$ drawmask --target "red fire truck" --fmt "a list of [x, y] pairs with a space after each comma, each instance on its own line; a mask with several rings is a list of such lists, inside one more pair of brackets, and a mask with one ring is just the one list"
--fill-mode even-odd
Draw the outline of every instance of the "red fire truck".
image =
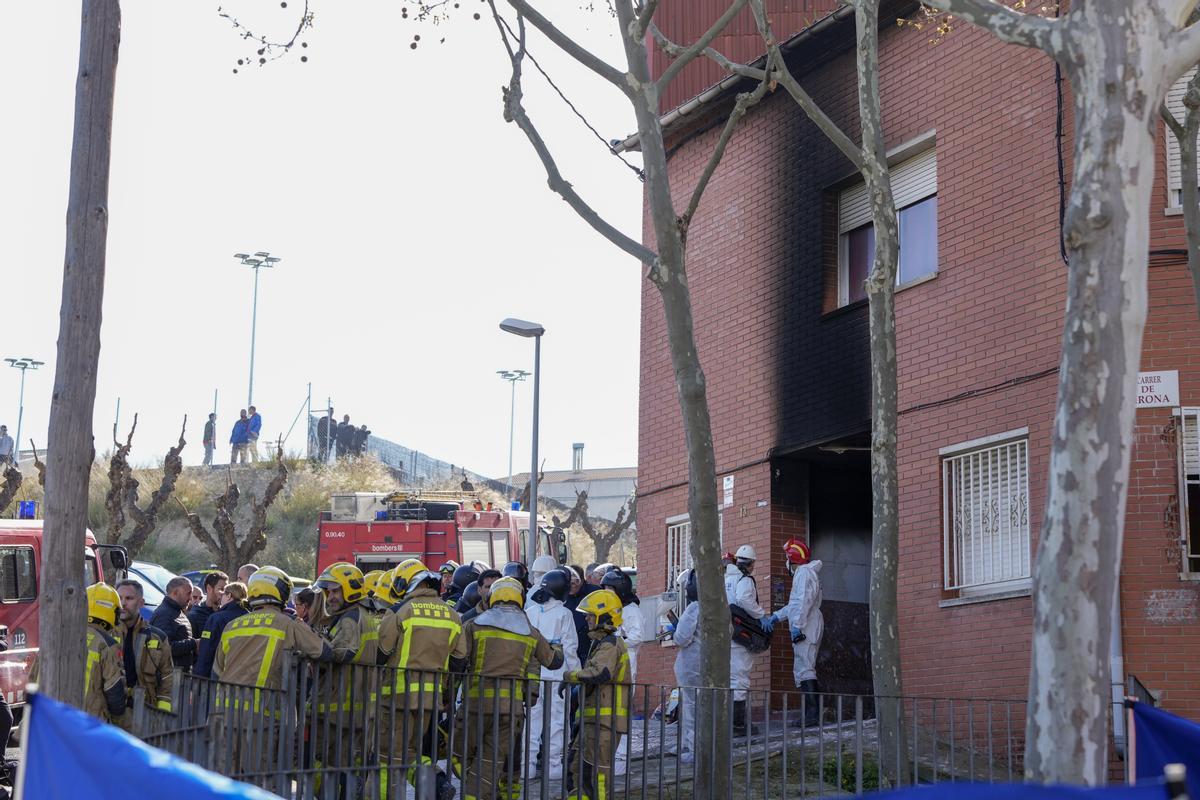
[[527, 555], [530, 512], [498, 509], [475, 498], [451, 492], [411, 490], [392, 493], [348, 493], [332, 495], [330, 511], [323, 512], [320, 520], [316, 570], [318, 574], [331, 564], [338, 562], [354, 563], [364, 571], [389, 569], [407, 558], [418, 557], [433, 570], [449, 559], [461, 563], [478, 560], [498, 568], [512, 559], [530, 563], [538, 555], [549, 553], [565, 559], [561, 545], [539, 516], [537, 552], [531, 556]]
[[[0, 689], [8, 703], [18, 709], [24, 703], [28, 672], [39, 646], [39, 598], [42, 557], [43, 519], [0, 519], [0, 624], [7, 628], [8, 650], [0, 654]], [[97, 544], [91, 531], [87, 531], [84, 558], [84, 585], [104, 580], [115, 584], [129, 561], [124, 547]]]

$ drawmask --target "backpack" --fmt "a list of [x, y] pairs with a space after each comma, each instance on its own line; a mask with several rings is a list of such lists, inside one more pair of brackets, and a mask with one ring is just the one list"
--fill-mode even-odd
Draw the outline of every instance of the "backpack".
[[759, 622], [740, 606], [734, 604], [730, 604], [732, 626], [731, 641], [747, 649], [752, 653], [760, 653], [770, 649], [771, 639]]

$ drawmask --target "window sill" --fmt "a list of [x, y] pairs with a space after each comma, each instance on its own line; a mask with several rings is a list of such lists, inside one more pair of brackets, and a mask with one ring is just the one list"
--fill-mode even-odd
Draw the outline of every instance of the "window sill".
[[1200, 582], [1200, 572], [1180, 572], [1178, 576], [1180, 581], [1185, 582]]
[[946, 608], [1019, 598], [1032, 596], [1031, 585], [1023, 588], [984, 594], [977, 594], [951, 599], [944, 599], [939, 601], [939, 608]]
[[1168, 207], [1164, 209], [1164, 215], [1169, 217], [1174, 216], [1182, 216], [1183, 212], [1182, 206], [1174, 206], [1172, 207]]
[[[865, 298], [840, 306], [832, 311], [826, 312], [821, 316], [822, 320], [834, 318], [858, 308], [868, 306], [869, 302], [868, 298]], [[939, 273], [936, 271], [927, 275], [909, 281], [899, 285], [894, 289], [894, 294], [925, 284], [937, 278]]]

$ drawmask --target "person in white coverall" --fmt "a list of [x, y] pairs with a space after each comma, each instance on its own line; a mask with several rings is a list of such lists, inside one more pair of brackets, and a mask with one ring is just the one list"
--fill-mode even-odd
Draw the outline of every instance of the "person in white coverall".
[[[630, 667], [630, 681], [636, 684], [637, 674], [637, 655], [643, 639], [644, 623], [640, 606], [640, 600], [634, 590], [632, 579], [619, 568], [613, 567], [601, 579], [601, 587], [611, 589], [622, 602], [622, 623], [616, 632], [625, 641]], [[622, 775], [626, 772], [628, 757], [628, 735], [621, 735], [614, 759], [614, 775]]]
[[530, 587], [527, 592], [526, 596], [527, 600], [526, 607], [533, 602], [532, 598], [534, 593], [538, 591], [541, 585], [542, 579], [546, 573], [559, 567], [553, 556], [543, 554], [535, 559], [529, 570], [529, 575]]
[[[566, 608], [563, 603], [569, 591], [570, 581], [566, 573], [556, 568], [545, 573], [531, 596], [532, 603], [526, 606], [526, 613], [532, 626], [552, 645], [561, 644], [565, 659], [563, 665], [554, 671], [542, 666], [540, 678], [544, 681], [561, 681], [565, 672], [580, 669], [578, 654], [578, 639], [572, 611]], [[551, 779], [564, 780], [564, 731], [566, 716], [566, 699], [558, 694], [558, 684], [544, 684], [529, 715], [529, 758], [536, 759], [541, 745], [544, 726], [545, 705], [549, 703], [549, 732], [541, 771], [549, 770]], [[531, 768], [531, 775], [537, 773]]]
[[794, 684], [803, 692], [805, 707], [802, 725], [811, 726], [819, 724], [819, 691], [816, 668], [816, 661], [823, 632], [823, 617], [821, 612], [822, 592], [818, 573], [823, 565], [820, 560], [811, 560], [811, 551], [806, 543], [793, 538], [785, 544], [784, 551], [788, 566], [793, 574], [793, 582], [788, 604], [771, 615], [775, 622], [787, 619], [794, 652]]
[[[729, 605], [737, 605], [762, 624], [769, 636], [773, 627], [773, 617], [759, 604], [756, 584], [752, 574], [757, 554], [751, 545], [741, 545], [735, 553], [735, 563], [726, 567], [725, 584], [727, 598]], [[755, 655], [742, 645], [730, 642], [730, 685], [733, 690], [733, 730], [736, 735], [743, 735], [748, 732], [757, 733], [756, 729], [747, 723], [746, 705], [747, 691], [750, 687], [750, 675]]]
[[679, 717], [682, 728], [680, 762], [691, 764], [694, 760], [694, 742], [697, 707], [697, 687], [701, 682], [701, 646], [698, 628], [700, 606], [698, 602], [697, 581], [694, 570], [690, 569], [680, 574], [676, 582], [679, 592], [685, 596], [687, 604], [672, 631], [676, 652], [674, 670], [677, 684], [680, 690], [680, 704]]

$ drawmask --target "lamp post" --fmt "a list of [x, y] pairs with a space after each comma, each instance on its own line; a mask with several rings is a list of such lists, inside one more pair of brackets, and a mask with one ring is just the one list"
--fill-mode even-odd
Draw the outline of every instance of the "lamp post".
[[254, 271], [254, 287], [252, 311], [252, 320], [248, 396], [247, 406], [253, 405], [253, 384], [256, 332], [256, 321], [259, 271], [262, 268], [271, 268], [282, 259], [271, 256], [267, 251], [259, 251], [251, 255], [244, 253], [237, 253], [233, 255], [243, 265], [251, 267]]
[[35, 370], [46, 363], [29, 357], [22, 357], [18, 358], [4, 358], [9, 366], [21, 370], [18, 417], [13, 458], [14, 465], [19, 464], [19, 453], [21, 445], [21, 433], [23, 418], [23, 397], [25, 382], [25, 377], [27, 370], [31, 369]]
[[504, 380], [510, 382], [512, 390], [510, 414], [510, 441], [508, 465], [508, 475], [506, 483], [511, 496], [513, 487], [511, 482], [513, 473], [512, 466], [515, 414], [515, 383], [523, 381], [530, 373], [524, 370], [498, 370], [497, 374]]
[[527, 559], [530, 564], [536, 556], [537, 534], [537, 491], [540, 375], [540, 341], [545, 329], [540, 324], [514, 318], [507, 318], [500, 323], [501, 330], [518, 336], [535, 339], [535, 357], [533, 375], [533, 419], [529, 509], [531, 514], [528, 534]]

